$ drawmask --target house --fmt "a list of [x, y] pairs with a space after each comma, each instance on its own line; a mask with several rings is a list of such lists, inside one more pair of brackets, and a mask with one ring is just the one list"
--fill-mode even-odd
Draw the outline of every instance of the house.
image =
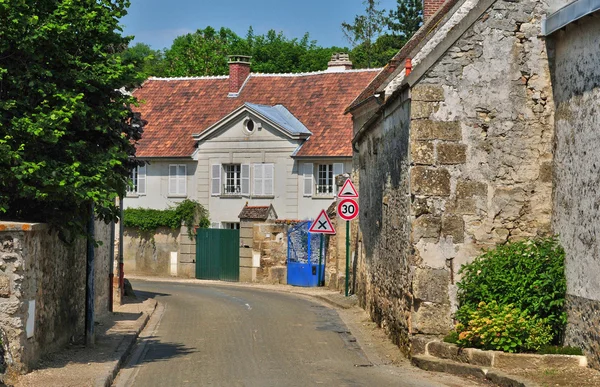
[[333, 56], [326, 71], [295, 74], [258, 74], [250, 72], [250, 57], [230, 56], [230, 75], [186, 78], [150, 78], [133, 94], [142, 102], [139, 111], [148, 123], [137, 147], [137, 157], [147, 163], [133, 171], [133, 188], [124, 201], [124, 206], [163, 209], [185, 198], [197, 200], [208, 209], [213, 227], [239, 228], [239, 214], [247, 202], [252, 206], [273, 206], [280, 218], [303, 219], [315, 217], [321, 209], [327, 208], [337, 192], [334, 177], [352, 169], [352, 118], [344, 113], [345, 108], [373, 78], [379, 70], [352, 70], [348, 55], [338, 54]]
[[541, 31], [543, 16], [549, 12], [548, 4], [561, 2], [485, 0], [425, 0], [425, 24], [351, 104], [346, 110], [354, 116], [354, 143], [360, 183], [360, 241], [356, 275], [358, 294], [361, 304], [405, 352], [409, 352], [417, 335], [444, 335], [453, 327], [452, 314], [456, 307], [456, 282], [460, 279], [459, 268], [487, 248], [516, 239], [552, 233], [555, 109], [547, 42]]

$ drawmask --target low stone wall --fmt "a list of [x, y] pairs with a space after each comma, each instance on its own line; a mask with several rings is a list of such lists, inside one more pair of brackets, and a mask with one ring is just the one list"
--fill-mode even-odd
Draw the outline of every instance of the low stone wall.
[[288, 227], [286, 224], [266, 223], [257, 223], [253, 225], [253, 252], [260, 253], [260, 266], [257, 271], [257, 276], [256, 280], [260, 282], [268, 282], [287, 283], [287, 276], [282, 273], [286, 271], [280, 268], [285, 267], [287, 258], [287, 231]]
[[[4, 351], [9, 374], [26, 372], [34, 366], [41, 357], [58, 349], [84, 333], [85, 313], [86, 256], [86, 242], [83, 238], [70, 245], [63, 243], [55, 232], [51, 232], [45, 224], [0, 222], [0, 326]], [[108, 312], [108, 298], [110, 286], [108, 277], [110, 250], [110, 226], [96, 221], [96, 238], [104, 243], [96, 249], [96, 274], [95, 278], [96, 312], [100, 314]]]

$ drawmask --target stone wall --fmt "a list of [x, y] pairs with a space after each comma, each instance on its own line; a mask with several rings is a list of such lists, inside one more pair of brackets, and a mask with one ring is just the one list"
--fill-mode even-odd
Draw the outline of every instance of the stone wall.
[[160, 228], [155, 231], [141, 231], [136, 228], [126, 227], [124, 231], [124, 242], [123, 246], [124, 266], [125, 275], [131, 274], [136, 275], [165, 276], [170, 276], [170, 272], [171, 252], [179, 252], [180, 231], [167, 228]]
[[395, 343], [406, 351], [409, 345], [410, 312], [412, 304], [410, 273], [411, 248], [409, 242], [409, 232], [410, 198], [408, 194], [409, 144], [409, 132], [410, 102], [405, 99], [398, 99], [388, 107], [383, 114], [384, 119], [374, 124], [373, 128], [359, 145], [358, 161], [360, 177], [359, 200], [359, 221], [361, 230], [360, 243], [364, 247], [358, 249], [356, 269], [356, 292], [361, 306], [367, 310], [375, 321], [388, 332]]
[[510, 240], [549, 234], [551, 214], [554, 108], [545, 42], [540, 36], [540, 22], [545, 3], [531, 0], [517, 1], [498, 0], [439, 58], [409, 92], [397, 93], [387, 102], [378, 122], [369, 123], [369, 132], [359, 140], [360, 196], [360, 224], [365, 252], [360, 255], [357, 275], [359, 298], [374, 320], [387, 328], [395, 342], [408, 351], [410, 334], [445, 334], [452, 326], [452, 313], [456, 306], [456, 283], [459, 279], [458, 270], [485, 249]]
[[[45, 224], [0, 222], [0, 326], [4, 350], [9, 374], [26, 372], [34, 366], [41, 357], [62, 347], [71, 340], [79, 338], [84, 332], [85, 308], [86, 260], [86, 242], [83, 238], [70, 246], [60, 241], [56, 232], [50, 232]], [[108, 274], [110, 251], [109, 227], [100, 222], [96, 222], [96, 238], [105, 243], [96, 249], [96, 272], [95, 283], [97, 315], [107, 312], [109, 287]]]
[[600, 202], [600, 140], [598, 136], [600, 96], [600, 25], [595, 18], [585, 18], [569, 25], [565, 29], [550, 36], [548, 41], [555, 46], [551, 59], [556, 111], [555, 120], [556, 131], [554, 171], [553, 227], [566, 251], [567, 300], [568, 324], [565, 343], [583, 348], [591, 366], [600, 368], [600, 280], [599, 234]]
[[256, 280], [259, 282], [280, 283], [287, 284], [287, 270], [286, 266], [287, 256], [287, 233], [288, 225], [281, 223], [264, 223], [254, 223], [253, 228], [253, 252], [260, 255], [260, 266], [257, 270], [257, 276]]

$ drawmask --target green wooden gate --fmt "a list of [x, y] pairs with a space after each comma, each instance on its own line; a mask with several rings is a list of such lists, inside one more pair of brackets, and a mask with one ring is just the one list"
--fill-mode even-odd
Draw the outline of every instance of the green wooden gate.
[[196, 278], [227, 281], [239, 281], [239, 230], [223, 229], [198, 229], [196, 237]]

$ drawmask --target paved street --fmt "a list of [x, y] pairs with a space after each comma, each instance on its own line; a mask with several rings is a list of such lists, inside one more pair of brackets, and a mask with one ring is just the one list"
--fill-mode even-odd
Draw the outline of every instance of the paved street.
[[341, 386], [473, 386], [478, 384], [441, 374], [431, 374], [405, 366], [382, 365], [365, 354], [353, 334], [335, 310], [306, 297], [238, 286], [185, 284], [180, 283], [132, 281], [134, 289], [143, 297], [154, 297], [161, 306], [152, 318], [130, 363], [124, 367], [115, 384], [119, 386], [296, 386], [318, 385]]

